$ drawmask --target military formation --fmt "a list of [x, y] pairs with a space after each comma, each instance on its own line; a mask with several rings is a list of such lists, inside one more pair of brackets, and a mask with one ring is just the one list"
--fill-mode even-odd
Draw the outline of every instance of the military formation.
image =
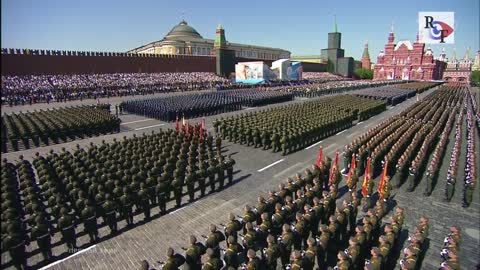
[[[344, 198], [337, 205], [338, 186], [342, 178], [338, 165], [327, 157], [301, 174], [297, 174], [279, 185], [277, 190], [268, 192], [268, 197], [259, 196], [254, 207], [246, 204], [241, 215], [230, 213], [222, 231], [215, 225], [210, 225], [209, 235], [202, 235], [203, 243], [194, 236], [190, 236], [187, 246], [183, 248], [185, 255], [178, 254], [170, 247], [161, 269], [178, 269], [182, 266], [187, 269], [276, 269], [280, 266], [284, 269], [326, 269], [332, 266], [340, 270], [359, 269], [389, 269], [397, 262], [392, 254], [398, 249], [398, 239], [405, 221], [404, 209], [400, 207], [396, 208], [386, 224], [381, 225], [388, 212], [389, 195], [380, 192], [383, 196], [361, 217], [358, 209], [362, 204], [357, 189], [349, 190]], [[428, 235], [428, 219], [423, 216], [415, 230], [424, 238], [417, 237], [408, 247], [415, 248], [415, 256], [420, 256], [425, 249], [424, 241]], [[421, 263], [413, 263], [409, 254], [407, 269], [416, 269]]]
[[293, 94], [268, 91], [263, 91], [255, 89], [242, 89], [238, 90], [228, 90], [216, 92], [202, 93], [191, 94], [140, 100], [131, 100], [122, 102], [121, 105], [125, 111], [164, 121], [174, 121], [178, 116], [183, 116], [189, 119], [204, 116], [214, 115], [227, 112], [239, 110], [244, 106], [258, 106], [267, 104], [284, 102], [293, 100]]
[[432, 82], [422, 81], [418, 81], [416, 82], [404, 83], [400, 84], [396, 84], [392, 85], [392, 87], [402, 89], [412, 89], [416, 91], [418, 95], [419, 94], [422, 93], [433, 87], [440, 85], [441, 85], [441, 82]]
[[385, 110], [386, 104], [380, 101], [373, 101], [348, 95], [343, 95], [297, 104], [293, 104], [266, 109], [258, 112], [249, 112], [230, 117], [217, 119], [213, 124], [216, 133], [224, 139], [256, 148], [260, 147], [265, 150], [270, 149], [274, 152], [280, 151], [284, 155], [294, 152], [322, 139], [352, 126], [353, 122], [357, 120], [362, 121]]
[[[438, 182], [438, 173], [440, 161], [443, 155], [454, 120], [458, 114], [455, 138], [450, 166], [447, 173], [446, 186], [446, 199], [450, 200], [454, 192], [462, 135], [462, 125], [464, 112], [467, 108], [465, 96], [465, 88], [448, 86], [444, 86], [437, 91], [428, 96], [424, 100], [417, 102], [398, 116], [394, 116], [381, 123], [356, 139], [351, 144], [347, 145], [344, 152], [345, 156], [357, 155], [357, 175], [361, 176], [365, 171], [367, 157], [371, 157], [371, 169], [372, 177], [377, 177], [384, 165], [388, 163], [387, 172], [388, 176], [392, 177], [392, 185], [397, 188], [407, 181], [407, 190], [412, 192], [425, 173], [427, 184], [423, 195], [428, 196], [432, 193], [434, 185]], [[467, 185], [464, 193], [465, 201], [471, 201], [474, 185]], [[475, 166], [469, 165], [466, 174], [472, 176], [475, 171]], [[345, 159], [344, 170], [348, 170], [348, 159]], [[473, 125], [466, 130], [473, 133]], [[428, 160], [431, 155], [434, 156], [428, 165]], [[471, 155], [467, 155], [467, 160], [472, 160]], [[469, 149], [474, 150], [474, 146]]]
[[404, 101], [413, 96], [415, 96], [416, 92], [414, 89], [408, 89], [396, 88], [388, 86], [384, 86], [382, 87], [371, 88], [360, 90], [358, 90], [351, 93], [353, 95], [361, 97], [366, 98], [377, 100], [383, 100], [388, 104], [393, 106], [398, 104]]
[[442, 262], [439, 269], [442, 270], [460, 270], [459, 256], [461, 241], [461, 232], [460, 228], [456, 226], [449, 227], [449, 232], [445, 238], [443, 242], [443, 247], [440, 253], [440, 255]]
[[91, 245], [99, 240], [99, 227], [102, 222], [109, 228], [112, 235], [120, 233], [119, 222], [125, 220], [128, 228], [134, 225], [134, 215], [143, 214], [144, 220], [149, 221], [152, 217], [151, 211], [158, 208], [160, 215], [166, 214], [169, 208], [180, 207], [187, 196], [189, 202], [206, 195], [207, 187], [210, 193], [222, 189], [233, 183], [233, 169], [235, 162], [230, 156], [224, 157], [221, 151], [221, 138], [216, 140], [197, 124], [190, 129], [183, 127], [179, 130], [162, 130], [158, 133], [118, 141], [108, 144], [104, 141], [100, 144], [84, 149], [79, 146], [71, 153], [64, 148], [58, 154], [52, 151], [45, 157], [37, 153], [32, 163], [20, 157], [20, 161], [15, 164], [2, 160], [2, 251], [9, 251], [13, 264], [19, 269], [24, 269], [28, 256], [25, 251], [30, 242], [35, 241], [46, 262], [50, 262], [54, 259], [52, 253], [52, 236], [59, 234], [69, 253], [77, 252], [77, 238], [81, 229], [88, 236]]
[[89, 136], [97, 134], [106, 134], [120, 131], [120, 120], [115, 116], [110, 113], [110, 104], [100, 104], [96, 106], [80, 106], [37, 111], [24, 113], [20, 113], [4, 114], [1, 119], [1, 138], [2, 144], [1, 149], [2, 153], [28, 148], [38, 147], [42, 143], [46, 145], [64, 142], [71, 138]]
[[465, 174], [463, 196], [463, 206], [467, 207], [471, 205], [476, 184], [477, 180], [477, 166], [476, 151], [475, 149], [476, 145], [474, 126], [474, 118], [471, 103], [472, 99], [466, 98], [466, 123], [466, 137], [467, 141], [466, 148], [466, 157], [465, 168], [464, 170]]

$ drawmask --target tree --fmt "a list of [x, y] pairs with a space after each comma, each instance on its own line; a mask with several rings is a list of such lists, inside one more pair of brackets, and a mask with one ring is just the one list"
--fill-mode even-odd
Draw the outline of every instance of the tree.
[[373, 70], [361, 68], [354, 70], [354, 74], [355, 78], [360, 79], [373, 79]]
[[480, 86], [480, 70], [475, 70], [477, 71], [472, 71], [471, 78], [471, 83], [474, 85]]

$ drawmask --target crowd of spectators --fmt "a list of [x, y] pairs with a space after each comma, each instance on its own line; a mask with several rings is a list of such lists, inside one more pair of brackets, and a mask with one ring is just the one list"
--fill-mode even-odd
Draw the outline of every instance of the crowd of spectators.
[[1, 94], [2, 104], [16, 105], [23, 104], [28, 104], [40, 102], [55, 102], [88, 98], [108, 97], [141, 94], [149, 94], [165, 92], [199, 90], [218, 88], [230, 88], [231, 82], [212, 73], [204, 72], [193, 72], [189, 73], [134, 73], [112, 74], [90, 74], [68, 75], [38, 75], [16, 76], [1, 76]]

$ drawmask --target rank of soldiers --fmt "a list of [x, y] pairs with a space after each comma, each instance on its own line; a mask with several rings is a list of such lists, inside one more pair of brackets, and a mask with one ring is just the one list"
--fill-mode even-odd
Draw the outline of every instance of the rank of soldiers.
[[416, 91], [418, 95], [419, 94], [422, 93], [427, 90], [431, 88], [439, 85], [443, 83], [440, 82], [412, 82], [404, 84], [399, 84], [393, 85], [394, 88], [407, 89], [412, 89]]
[[266, 150], [271, 148], [273, 152], [282, 151], [282, 155], [288, 154], [352, 126], [353, 121], [358, 120], [362, 121], [387, 109], [383, 101], [375, 101], [347, 95], [341, 95], [318, 100], [266, 109], [258, 112], [249, 112], [230, 117], [217, 119], [214, 123], [215, 132], [224, 139], [249, 146], [260, 147]]
[[23, 113], [4, 114], [1, 119], [1, 127], [2, 153], [10, 151], [17, 151], [21, 148], [27, 148], [37, 147], [42, 144], [60, 143], [68, 140], [68, 138], [74, 139], [80, 137], [117, 132], [119, 131], [120, 124], [120, 120], [109, 112], [110, 104], [105, 104], [98, 106], [80, 106], [38, 111]]
[[[357, 220], [357, 210], [361, 203], [356, 190], [348, 191], [345, 198], [336, 206], [338, 185], [342, 177], [329, 158], [325, 157], [320, 167], [313, 165], [311, 169], [306, 169], [304, 175], [298, 174], [293, 178], [289, 178], [286, 184], [281, 183], [276, 191], [270, 191], [267, 198], [260, 195], [254, 208], [246, 204], [241, 215], [229, 214], [227, 223], [221, 224], [223, 232], [215, 225], [210, 225], [209, 234], [201, 236], [206, 240], [202, 242], [192, 235], [184, 248], [185, 256], [175, 252], [172, 248], [168, 248], [165, 260], [162, 265], [164, 270], [178, 269], [182, 265], [188, 269], [275, 269], [280, 266], [284, 269], [326, 269], [332, 266], [340, 270], [361, 269], [390, 269], [397, 263], [391, 254], [398, 248], [398, 239], [405, 221], [405, 213], [403, 208], [397, 207], [388, 219], [388, 223], [382, 225], [382, 219], [387, 215], [387, 206], [385, 200], [378, 200], [374, 206], [368, 209], [365, 216]], [[414, 253], [405, 258], [407, 269], [414, 269], [419, 266], [412, 259], [423, 255], [425, 248], [423, 243], [428, 235], [428, 219], [423, 216], [415, 230], [415, 237], [410, 240], [410, 247]], [[333, 179], [329, 184], [329, 174], [335, 170]]]
[[[448, 127], [447, 123], [452, 123], [452, 115], [459, 111], [465, 92], [464, 88], [448, 86], [444, 86], [429, 95], [421, 101], [417, 102], [399, 115], [394, 116], [368, 131], [346, 147], [345, 156], [349, 157], [356, 153], [358, 167], [357, 171], [358, 175], [363, 175], [366, 165], [367, 157], [371, 157], [371, 169], [372, 177], [376, 177], [380, 172], [383, 163], [389, 164], [387, 174], [393, 177], [392, 181], [394, 186], [398, 187], [408, 180], [408, 190], [412, 191], [418, 183], [427, 167], [427, 162], [430, 155], [434, 150], [438, 142], [445, 143], [445, 140], [439, 140], [440, 135]], [[425, 193], [428, 197], [432, 191], [432, 177], [427, 176], [427, 185]], [[349, 163], [347, 161], [344, 168], [348, 170]]]
[[[99, 239], [99, 228], [101, 221], [108, 226], [112, 235], [119, 233], [118, 222], [125, 220], [128, 227], [134, 225], [134, 214], [142, 213], [145, 221], [151, 220], [151, 210], [158, 208], [160, 215], [167, 213], [168, 208], [180, 207], [187, 194], [189, 202], [206, 195], [207, 187], [210, 192], [222, 189], [233, 183], [233, 170], [235, 162], [230, 156], [224, 158], [221, 153], [221, 139], [204, 134], [198, 124], [188, 131], [162, 130], [152, 135], [130, 138], [108, 144], [104, 142], [85, 149], [78, 147], [71, 153], [64, 148], [58, 154], [52, 151], [46, 156], [36, 155], [32, 163], [20, 156], [20, 162], [13, 164], [4, 159], [1, 166], [2, 230], [2, 251], [9, 251], [14, 265], [21, 267], [27, 263], [26, 247], [30, 241], [36, 241], [41, 252], [48, 263], [54, 260], [52, 253], [52, 239], [55, 234], [60, 235], [69, 252], [74, 253], [77, 247], [76, 238], [80, 232], [78, 227], [82, 228], [92, 244]], [[173, 200], [174, 204], [166, 205]]]
[[227, 90], [216, 92], [190, 94], [142, 100], [130, 100], [121, 103], [122, 109], [128, 112], [146, 116], [164, 121], [173, 121], [178, 117], [184, 116], [188, 119], [198, 117], [218, 114], [231, 111], [239, 110], [244, 106], [257, 106], [288, 101], [293, 100], [293, 95], [289, 93], [284, 93], [272, 91], [265, 91], [254, 89], [241, 89], [239, 90]]
[[382, 100], [393, 106], [400, 103], [413, 96], [415, 97], [416, 91], [411, 89], [399, 89], [388, 86], [382, 86], [384, 87], [367, 88], [369, 89], [358, 90], [351, 93], [353, 95], [361, 97], [366, 98], [377, 100]]

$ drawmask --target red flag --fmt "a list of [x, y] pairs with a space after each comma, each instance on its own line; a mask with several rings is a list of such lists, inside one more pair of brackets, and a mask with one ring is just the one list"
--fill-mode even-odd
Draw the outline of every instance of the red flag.
[[383, 197], [384, 189], [386, 178], [387, 173], [388, 161], [385, 161], [384, 167], [381, 175], [378, 188], [379, 195], [382, 199]]
[[355, 154], [352, 154], [352, 160], [350, 165], [350, 169], [348, 173], [347, 179], [347, 183], [349, 183], [351, 180], [351, 178], [354, 172], [356, 167], [356, 163]]
[[337, 150], [336, 154], [331, 170], [329, 180], [329, 184], [330, 186], [333, 182], [335, 174], [337, 169], [339, 156], [339, 152]]
[[320, 146], [317, 159], [317, 165], [320, 169], [322, 165], [323, 151], [323, 150], [322, 146]]
[[179, 119], [177, 114], [176, 119], [175, 129], [178, 133], [179, 129]]
[[370, 179], [370, 157], [367, 158], [367, 163], [365, 171], [364, 180], [362, 186], [362, 194], [365, 198], [367, 195], [368, 190], [368, 186]]

